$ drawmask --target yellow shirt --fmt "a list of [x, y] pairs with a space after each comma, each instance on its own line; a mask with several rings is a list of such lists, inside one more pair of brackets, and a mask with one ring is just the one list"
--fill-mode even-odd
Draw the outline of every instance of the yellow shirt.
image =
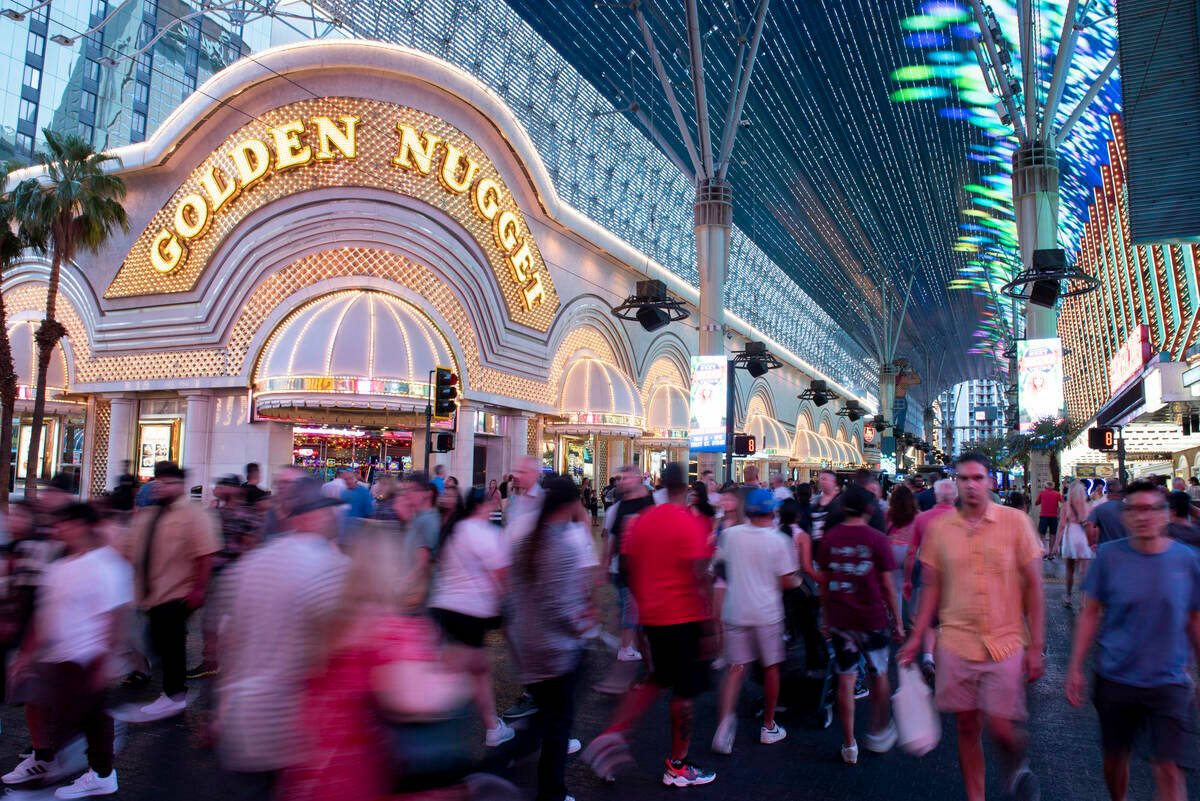
[[920, 561], [938, 572], [941, 582], [939, 643], [959, 656], [970, 661], [1002, 660], [1029, 644], [1025, 618], [1023, 568], [1042, 554], [1030, 517], [1018, 510], [989, 503], [979, 524], [969, 524], [960, 511], [940, 516], [931, 525], [921, 546]]

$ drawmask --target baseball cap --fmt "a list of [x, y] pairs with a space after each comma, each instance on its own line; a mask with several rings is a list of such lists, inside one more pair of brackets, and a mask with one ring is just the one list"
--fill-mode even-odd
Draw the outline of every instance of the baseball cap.
[[746, 513], [751, 516], [772, 514], [777, 508], [779, 503], [770, 489], [755, 488], [746, 496], [745, 507]]

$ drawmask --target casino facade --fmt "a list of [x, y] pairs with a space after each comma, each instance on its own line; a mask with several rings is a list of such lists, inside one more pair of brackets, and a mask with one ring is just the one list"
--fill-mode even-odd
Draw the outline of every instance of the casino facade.
[[[558, 197], [553, 179], [518, 119], [497, 95], [464, 71], [425, 53], [380, 43], [341, 40], [287, 45], [260, 53], [215, 75], [182, 104], [146, 142], [118, 149], [131, 227], [101, 250], [64, 267], [58, 309], [68, 333], [51, 363], [46, 443], [40, 465], [25, 464], [29, 427], [17, 424], [17, 473], [78, 471], [82, 495], [97, 495], [112, 487], [126, 459], [144, 476], [158, 458], [180, 461], [205, 488], [223, 473], [241, 473], [248, 459], [271, 468], [295, 462], [326, 476], [339, 467], [354, 466], [366, 477], [420, 467], [424, 459], [424, 414], [432, 368], [448, 365], [461, 379], [458, 415], [438, 425], [457, 434], [455, 450], [433, 457], [463, 481], [499, 479], [522, 454], [540, 455], [546, 467], [604, 483], [620, 463], [635, 462], [653, 474], [668, 460], [690, 461], [691, 359], [697, 350], [696, 289]], [[847, 398], [874, 409], [876, 401], [828, 380], [834, 399], [819, 408], [797, 398], [820, 373], [808, 359], [730, 314], [727, 345], [733, 351], [749, 340], [764, 340], [785, 366], [755, 379], [739, 370], [736, 388], [737, 429], [756, 434], [760, 470], [806, 471], [868, 463], [862, 420], [838, 413]], [[3, 289], [21, 384], [31, 384], [34, 331], [44, 306], [48, 264], [31, 256], [6, 274]], [[692, 311], [691, 319], [650, 332], [611, 313], [646, 278], [662, 280]], [[17, 417], [29, 415], [32, 391], [22, 385]]]

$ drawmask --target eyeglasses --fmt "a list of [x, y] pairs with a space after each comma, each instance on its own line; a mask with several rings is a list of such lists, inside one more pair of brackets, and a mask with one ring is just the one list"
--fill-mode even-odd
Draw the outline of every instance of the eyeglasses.
[[1124, 511], [1129, 514], [1160, 512], [1167, 508], [1165, 504], [1125, 504]]

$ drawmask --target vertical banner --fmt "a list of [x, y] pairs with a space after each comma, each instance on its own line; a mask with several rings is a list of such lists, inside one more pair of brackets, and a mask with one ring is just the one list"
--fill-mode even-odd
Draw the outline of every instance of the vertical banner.
[[691, 361], [691, 386], [689, 436], [690, 451], [703, 452], [725, 452], [726, 446], [727, 365], [724, 355], [710, 356], [692, 356]]
[[1063, 363], [1061, 340], [1055, 337], [1020, 341], [1017, 345], [1019, 428], [1022, 432], [1031, 430], [1036, 423], [1048, 417], [1058, 423], [1064, 418]]

